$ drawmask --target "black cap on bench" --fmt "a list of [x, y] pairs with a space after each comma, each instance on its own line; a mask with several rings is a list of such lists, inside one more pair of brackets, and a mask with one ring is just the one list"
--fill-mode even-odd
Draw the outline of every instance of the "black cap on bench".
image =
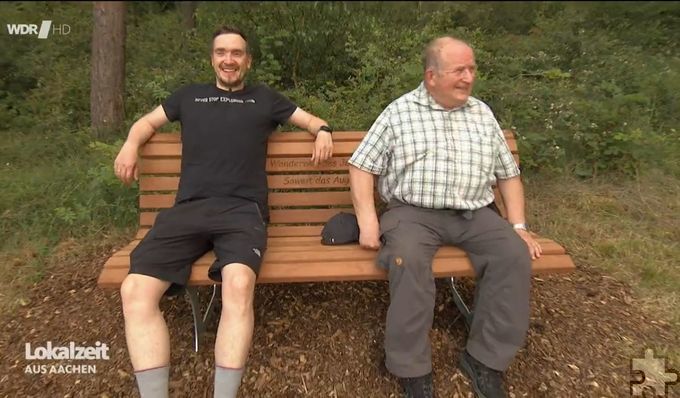
[[340, 212], [328, 220], [321, 233], [322, 236], [321, 243], [325, 245], [338, 245], [359, 242], [359, 229], [357, 219], [355, 215], [350, 213]]

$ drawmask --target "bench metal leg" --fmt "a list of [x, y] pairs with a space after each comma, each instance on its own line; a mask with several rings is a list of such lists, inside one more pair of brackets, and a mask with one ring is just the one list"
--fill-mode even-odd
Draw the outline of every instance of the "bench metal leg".
[[195, 352], [198, 352], [200, 341], [205, 330], [205, 325], [202, 318], [200, 309], [199, 304], [198, 296], [196, 287], [186, 287], [186, 291], [191, 305], [192, 310], [192, 314], [194, 322], [194, 338]]
[[209, 318], [212, 313], [212, 308], [214, 304], [214, 302], [218, 289], [219, 285], [215, 284], [213, 284], [213, 291], [205, 313], [203, 317], [203, 323], [206, 324]]
[[473, 313], [472, 313], [467, 305], [466, 305], [457, 288], [456, 278], [452, 277], [450, 279], [454, 303], [459, 311], [459, 315], [454, 319], [454, 323], [458, 318], [458, 317], [463, 316], [463, 319], [468, 330], [469, 331], [472, 320]]

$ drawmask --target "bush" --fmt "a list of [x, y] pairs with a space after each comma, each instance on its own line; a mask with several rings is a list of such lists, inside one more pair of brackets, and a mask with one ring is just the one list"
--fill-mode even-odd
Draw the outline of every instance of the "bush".
[[4, 188], [0, 193], [0, 251], [21, 246], [21, 242], [47, 238], [52, 243], [71, 237], [94, 237], [104, 235], [112, 228], [123, 228], [135, 224], [137, 214], [136, 189], [123, 187], [112, 173], [113, 160], [121, 144], [87, 143], [90, 135], [85, 131], [77, 131], [66, 134], [47, 135], [39, 137], [7, 133], [2, 136], [6, 138], [0, 150], [1, 159], [7, 160], [2, 166], [5, 170], [0, 176], [0, 183]]
[[[211, 82], [215, 78], [209, 63], [210, 34], [222, 23], [241, 26], [249, 37], [255, 61], [248, 81], [266, 83], [285, 93], [302, 107], [326, 119], [338, 129], [367, 129], [387, 104], [418, 85], [422, 75], [420, 55], [425, 42], [438, 35], [454, 34], [473, 43], [479, 69], [474, 95], [490, 105], [503, 127], [517, 130], [524, 170], [544, 169], [586, 177], [609, 173], [636, 174], [655, 167], [680, 176], [680, 68], [679, 47], [680, 5], [676, 3], [536, 3], [516, 4], [456, 2], [341, 2], [275, 3], [263, 2], [199, 3], [196, 30], [184, 31], [174, 2], [130, 3], [127, 16], [125, 109], [127, 126], [162, 102], [172, 91], [189, 82]], [[57, 238], [80, 234], [95, 234], [111, 226], [135, 225], [135, 188], [123, 188], [113, 175], [111, 165], [127, 130], [105, 142], [92, 142], [89, 133], [89, 55], [92, 14], [91, 3], [13, 2], [3, 6], [3, 15], [8, 23], [35, 23], [45, 16], [71, 26], [71, 34], [43, 39], [4, 35], [0, 39], [5, 57], [0, 63], [0, 131], [4, 131], [0, 151], [3, 164], [0, 218], [4, 244], [41, 235]], [[164, 131], [180, 129], [177, 124], [170, 124]]]

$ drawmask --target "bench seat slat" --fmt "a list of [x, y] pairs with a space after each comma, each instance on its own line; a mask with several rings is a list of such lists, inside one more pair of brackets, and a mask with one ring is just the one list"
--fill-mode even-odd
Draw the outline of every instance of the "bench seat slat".
[[[311, 225], [307, 226], [270, 226], [268, 229], [268, 233], [269, 237], [311, 237], [309, 236], [319, 237], [323, 226], [321, 225]], [[137, 239], [141, 239], [149, 232], [149, 227], [144, 228], [140, 228], [135, 237]]]
[[[349, 246], [323, 246], [323, 250], [312, 245], [306, 245], [302, 246], [291, 246], [269, 247], [266, 252], [265, 257], [265, 262], [269, 264], [284, 263], [321, 262], [333, 256], [342, 256], [343, 259], [350, 260], [367, 260], [374, 259], [376, 255], [376, 251], [367, 250], [359, 248], [355, 245]], [[455, 247], [443, 247], [438, 250], [436, 257], [449, 258], [465, 257], [465, 253], [461, 250]], [[128, 265], [129, 261], [128, 257], [131, 251], [135, 247], [130, 247], [122, 250], [111, 257], [114, 258], [109, 265], [113, 266], [118, 265]], [[564, 254], [564, 250], [558, 245], [553, 243], [544, 248], [543, 255], [549, 255]], [[214, 260], [214, 255], [207, 255], [211, 262]], [[318, 245], [317, 241], [314, 245]]]
[[[277, 210], [275, 209], [270, 211], [270, 222], [276, 224], [301, 223], [324, 223], [331, 217], [339, 212], [339, 209], [295, 209]], [[151, 226], [155, 220], [158, 213], [156, 212], [142, 212], [140, 215], [140, 226]], [[352, 211], [349, 207], [345, 211]]]
[[[267, 254], [272, 253], [276, 253], [277, 261], [281, 253], [286, 252], [298, 252], [306, 258], [296, 259], [284, 259], [283, 262], [290, 261], [315, 261], [314, 259], [318, 257], [323, 260], [331, 255], [340, 255], [344, 256], [350, 253], [358, 252], [354, 256], [369, 258], [376, 256], [376, 251], [364, 249], [355, 244], [330, 246], [324, 245], [320, 245], [320, 237], [277, 237], [268, 239], [268, 248], [265, 257], [265, 261], [272, 261]], [[565, 254], [564, 248], [552, 240], [535, 236], [535, 238], [541, 245], [544, 255]], [[457, 257], [465, 255], [463, 251], [453, 246], [444, 246], [437, 252], [436, 256], [447, 257]], [[128, 256], [131, 250], [139, 244], [140, 240], [134, 240], [124, 247], [114, 253], [113, 256]]]
[[[322, 262], [289, 263], [272, 266], [263, 265], [257, 283], [319, 282], [330, 281], [375, 280], [384, 280], [388, 277], [384, 270], [376, 266], [373, 260], [347, 261], [327, 261]], [[459, 257], [454, 259], [434, 257], [433, 266], [434, 277], [454, 277], [475, 276], [468, 257]], [[570, 257], [566, 255], [547, 255], [533, 261], [531, 272], [535, 275], [571, 272], [574, 267]], [[117, 288], [128, 273], [128, 266], [106, 267], [98, 279], [98, 286], [106, 288]], [[189, 284], [194, 285], [209, 285], [214, 284], [207, 276], [208, 269], [212, 263], [206, 255], [193, 266]]]

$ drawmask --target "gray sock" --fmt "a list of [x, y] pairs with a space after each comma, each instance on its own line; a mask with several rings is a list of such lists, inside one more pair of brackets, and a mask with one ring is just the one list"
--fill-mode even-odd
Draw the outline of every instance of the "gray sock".
[[215, 377], [214, 398], [236, 398], [238, 390], [240, 386], [244, 368], [236, 369], [216, 366], [215, 371]]
[[159, 367], [136, 372], [135, 375], [141, 398], [168, 398], [169, 370], [169, 366], [165, 366], [163, 367]]

